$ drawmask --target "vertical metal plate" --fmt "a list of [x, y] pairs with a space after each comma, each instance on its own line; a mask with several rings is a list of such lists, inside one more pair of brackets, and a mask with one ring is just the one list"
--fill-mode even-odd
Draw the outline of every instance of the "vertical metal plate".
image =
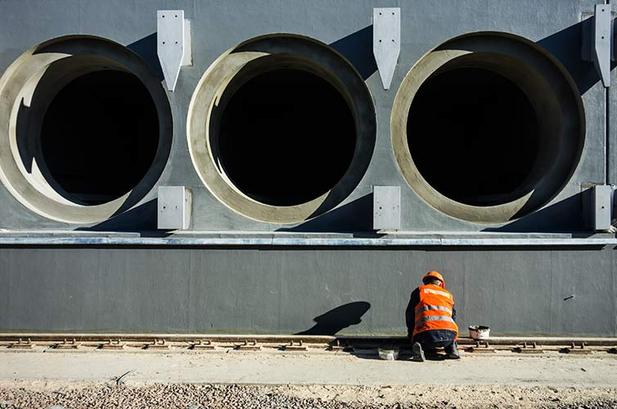
[[374, 8], [373, 13], [373, 51], [384, 89], [389, 89], [397, 64], [400, 52], [400, 8]]
[[183, 186], [160, 186], [158, 190], [158, 208], [157, 225], [158, 229], [171, 230], [188, 229], [190, 225], [191, 203], [191, 194], [190, 190]]
[[192, 65], [192, 52], [191, 29], [191, 24], [189, 19], [183, 19], [184, 23], [184, 40], [183, 55], [183, 59], [181, 65], [184, 66], [188, 66]]
[[190, 64], [191, 58], [191, 54], [190, 23], [184, 19], [184, 10], [159, 10], [157, 13], [157, 52], [168, 90], [173, 91], [176, 85], [180, 71], [181, 66]]
[[400, 230], [400, 217], [401, 213], [400, 198], [400, 186], [373, 186], [373, 226], [374, 230]]
[[593, 59], [597, 70], [601, 77], [604, 87], [610, 87], [610, 69], [612, 50], [611, 51], [612, 39], [612, 10], [610, 4], [597, 4], [595, 8], [593, 33], [594, 39]]
[[592, 195], [593, 227], [595, 231], [608, 231], [611, 229], [612, 215], [612, 210], [613, 188], [609, 185], [599, 185], [593, 187]]

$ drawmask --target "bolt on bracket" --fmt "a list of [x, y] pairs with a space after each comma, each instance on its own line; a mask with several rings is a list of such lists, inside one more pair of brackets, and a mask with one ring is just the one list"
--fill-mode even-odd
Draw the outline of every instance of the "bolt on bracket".
[[71, 339], [73, 340], [62, 339], [64, 340], [60, 343], [56, 344], [53, 348], [55, 349], [64, 350], [68, 350], [77, 349], [80, 345], [81, 344], [77, 343], [75, 338]]
[[496, 353], [496, 352], [495, 348], [490, 346], [488, 341], [484, 340], [476, 340], [475, 345], [469, 346], [464, 349], [465, 352], [474, 353], [491, 353], [489, 354]]
[[400, 8], [373, 8], [373, 52], [384, 89], [389, 89], [397, 65], [400, 52], [400, 32], [401, 28], [400, 15]]
[[190, 21], [184, 18], [184, 10], [157, 10], [157, 52], [163, 73], [166, 85], [168, 90], [173, 92], [176, 86], [181, 67], [191, 65], [192, 63]]
[[153, 342], [148, 344], [144, 345], [144, 349], [153, 350], [168, 350], [170, 349], [170, 345], [164, 340], [166, 339], [155, 339]]
[[100, 349], [105, 350], [120, 350], [124, 349], [125, 344], [121, 342], [121, 339], [109, 339], [108, 342], [104, 343], [99, 346]]
[[302, 340], [295, 342], [292, 340], [287, 344], [283, 345], [279, 348], [285, 351], [308, 351], [308, 347], [304, 345]]
[[585, 355], [592, 354], [592, 350], [586, 348], [586, 344], [585, 342], [581, 342], [577, 349], [575, 342], [571, 342], [570, 346], [569, 347], [561, 348], [559, 352], [562, 353], [566, 354], [570, 354]]
[[215, 347], [210, 340], [203, 340], [199, 339], [199, 340], [192, 342], [189, 348], [189, 349], [198, 350], [215, 350]]
[[583, 13], [582, 17], [585, 21], [583, 25], [582, 40], [582, 59], [593, 62], [596, 69], [602, 81], [604, 87], [610, 87], [610, 78], [611, 62], [614, 61], [613, 42], [613, 20], [614, 15], [610, 4], [596, 4], [593, 13], [587, 12]]
[[17, 342], [18, 343], [12, 343], [12, 344], [8, 346], [8, 348], [13, 349], [32, 349], [33, 345], [30, 338], [29, 337], [26, 341], [22, 341], [20, 337]]
[[261, 346], [258, 344], [256, 340], [252, 340], [252, 341], [245, 340], [243, 343], [235, 345], [234, 348], [235, 350], [248, 351], [257, 351], [261, 350]]
[[545, 351], [539, 346], [538, 346], [536, 342], [531, 342], [531, 346], [528, 346], [527, 342], [523, 342], [522, 345], [519, 345], [513, 348], [512, 347], [512, 352], [520, 353], [525, 354], [541, 354]]

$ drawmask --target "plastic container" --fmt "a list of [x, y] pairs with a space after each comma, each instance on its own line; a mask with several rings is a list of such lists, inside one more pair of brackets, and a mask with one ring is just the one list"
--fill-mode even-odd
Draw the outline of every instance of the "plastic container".
[[489, 338], [490, 334], [490, 327], [486, 326], [479, 325], [475, 325], [473, 326], [469, 326], [468, 328], [470, 337], [475, 340], [484, 340]]

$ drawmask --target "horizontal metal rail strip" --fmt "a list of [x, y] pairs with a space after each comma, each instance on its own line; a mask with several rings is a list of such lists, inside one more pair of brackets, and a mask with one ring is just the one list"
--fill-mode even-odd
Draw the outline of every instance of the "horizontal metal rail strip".
[[[161, 351], [182, 350], [230, 350], [251, 351], [272, 350], [295, 351], [345, 351], [359, 355], [374, 354], [380, 348], [387, 348], [399, 349], [403, 355], [410, 352], [410, 343], [406, 337], [369, 336], [313, 336], [291, 335], [219, 335], [197, 334], [86, 334], [76, 333], [51, 334], [6, 333], [0, 335], [0, 350], [89, 350], [157, 350]], [[617, 354], [617, 338], [547, 337], [495, 337], [487, 340], [474, 340], [470, 338], [460, 338], [458, 342], [463, 350], [472, 353], [481, 353], [502, 351], [535, 354], [546, 352], [556, 352], [576, 354], [606, 353]]]
[[347, 238], [303, 237], [299, 238], [287, 237], [142, 237], [113, 237], [109, 236], [95, 237], [52, 237], [22, 236], [5, 236], [0, 234], [0, 246], [153, 246], [187, 246], [191, 247], [208, 246], [287, 246], [361, 247], [457, 246], [534, 247], [542, 246], [595, 247], [617, 246], [617, 239], [613, 238], [442, 238], [392, 238], [386, 237], [372, 238]]

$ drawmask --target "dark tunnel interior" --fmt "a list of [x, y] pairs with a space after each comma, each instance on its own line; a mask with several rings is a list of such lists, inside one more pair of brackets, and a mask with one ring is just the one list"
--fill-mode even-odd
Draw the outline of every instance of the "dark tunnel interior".
[[258, 202], [276, 206], [291, 206], [307, 202], [320, 196], [334, 187], [347, 171], [353, 158], [356, 141], [356, 133], [353, 115], [345, 99], [331, 83], [317, 75], [302, 69], [281, 68], [263, 72], [251, 78], [239, 87], [222, 109], [218, 135], [219, 159], [223, 169], [237, 189]]
[[526, 193], [533, 182], [529, 180], [537, 160], [541, 139], [538, 122], [534, 109], [526, 95], [515, 83], [498, 73], [484, 68], [460, 67], [436, 73], [423, 83], [414, 98], [410, 109], [407, 130], [408, 143], [413, 160], [421, 174], [432, 187], [447, 197], [461, 203], [478, 206], [490, 206], [509, 202], [516, 194]]
[[148, 171], [153, 162], [159, 142], [159, 126], [156, 108], [150, 93], [138, 78], [130, 73], [114, 70], [101, 70], [79, 76], [60, 90], [52, 100], [44, 116], [40, 135], [42, 155], [51, 179], [50, 183], [61, 194], [71, 201], [85, 205], [96, 205], [118, 198], [135, 187]]

